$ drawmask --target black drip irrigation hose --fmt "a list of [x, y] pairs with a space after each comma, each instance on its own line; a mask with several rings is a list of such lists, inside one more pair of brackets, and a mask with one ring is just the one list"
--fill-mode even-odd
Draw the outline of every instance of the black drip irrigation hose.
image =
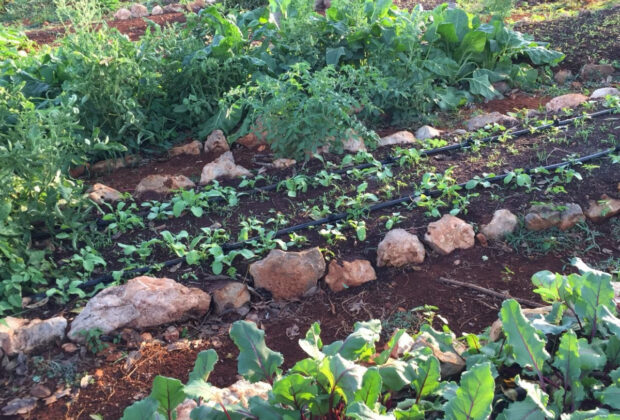
[[[561, 162], [545, 166], [525, 169], [524, 173], [530, 174], [536, 171], [545, 170], [549, 171], [562, 167], [583, 163], [603, 157], [616, 152], [620, 152], [620, 144], [618, 146], [601, 151], [575, 159]], [[330, 215], [324, 218], [303, 223], [279, 230], [275, 233], [274, 237], [277, 237], [316, 226], [346, 219], [348, 215], [347, 211]], [[368, 210], [371, 212], [383, 209], [414, 200], [419, 194], [423, 194], [433, 197], [441, 194], [440, 190], [424, 190], [420, 191], [414, 191], [395, 199], [386, 201], [370, 206]], [[185, 257], [179, 257], [161, 263], [122, 271], [121, 276], [141, 274], [147, 273], [155, 267], [160, 267], [164, 268], [176, 265], [185, 262]], [[82, 289], [93, 287], [101, 283], [108, 283], [114, 280], [114, 276], [109, 273], [105, 273], [77, 286]], [[254, 237], [247, 240], [221, 245], [223, 251], [229, 251], [241, 248], [255, 241], [260, 240], [260, 237]], [[480, 180], [485, 182], [496, 183], [505, 179], [510, 174], [504, 174], [491, 177], [487, 177]], [[464, 189], [467, 182], [456, 184]], [[42, 294], [33, 296], [36, 298], [42, 296]]]
[[[444, 146], [437, 148], [420, 151], [420, 156], [427, 157], [471, 147], [474, 144], [483, 144], [496, 142], [504, 136], [508, 135], [513, 138], [536, 133], [554, 127], [566, 126], [572, 124], [581, 119], [585, 118], [589, 119], [613, 113], [614, 108], [608, 108], [593, 113], [561, 120], [555, 120], [554, 122], [536, 127], [523, 129], [512, 131], [508, 130], [501, 134], [490, 136], [477, 140], [471, 136], [461, 142], [451, 145]], [[343, 174], [356, 169], [361, 170], [375, 167], [378, 163], [363, 163], [328, 172], [331, 174]], [[251, 195], [273, 191], [277, 189], [281, 182], [277, 182], [264, 186], [251, 189], [238, 191]], [[392, 155], [378, 162], [382, 167], [390, 165], [398, 161], [399, 157]], [[99, 218], [96, 221], [98, 227], [105, 227], [113, 222]], [[220, 203], [226, 200], [222, 197], [212, 197], [207, 200], [208, 203]], [[139, 212], [138, 215], [145, 216], [148, 212]]]

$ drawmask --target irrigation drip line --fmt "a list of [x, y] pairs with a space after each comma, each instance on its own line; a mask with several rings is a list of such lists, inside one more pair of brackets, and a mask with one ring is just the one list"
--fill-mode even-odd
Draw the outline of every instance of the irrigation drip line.
[[[566, 126], [574, 123], [579, 120], [584, 118], [589, 119], [613, 113], [614, 108], [608, 108], [593, 113], [561, 120], [556, 120], [551, 123], [532, 128], [528, 128], [512, 131], [508, 130], [504, 133], [486, 137], [478, 140], [471, 136], [461, 142], [451, 145], [420, 151], [420, 156], [428, 157], [448, 152], [469, 148], [473, 145], [491, 143], [499, 141], [503, 136], [508, 135], [513, 138], [522, 136], [528, 134], [533, 134], [553, 127]], [[371, 168], [377, 166], [377, 162], [373, 163], [365, 163], [349, 166], [328, 172], [331, 174], [344, 174], [352, 170], [361, 170]], [[277, 182], [268, 185], [251, 189], [238, 191], [251, 195], [273, 191], [277, 189], [281, 182]], [[398, 161], [399, 157], [392, 155], [378, 162], [383, 167], [393, 164]], [[105, 227], [113, 222], [99, 218], [95, 221], [99, 227]], [[212, 197], [207, 200], [208, 203], [218, 203], [226, 201], [224, 197]], [[138, 212], [138, 216], [144, 216], [149, 212]]]
[[[615, 152], [620, 152], [620, 144], [618, 146], [611, 148], [578, 158], [545, 166], [525, 169], [524, 173], [530, 174], [542, 170], [553, 170], [562, 167], [583, 163], [603, 157]], [[343, 220], [347, 218], [349, 214], [346, 212], [340, 212], [320, 219], [307, 222], [296, 225], [276, 231], [274, 238], [287, 234], [328, 223]], [[386, 201], [370, 206], [368, 211], [371, 212], [394, 206], [403, 203], [412, 201], [421, 194], [433, 197], [441, 194], [441, 190], [418, 190], [395, 199]], [[143, 274], [149, 271], [155, 267], [170, 267], [185, 262], [185, 257], [180, 257], [160, 263], [122, 271], [120, 276], [139, 274]], [[105, 273], [77, 286], [82, 289], [93, 287], [100, 283], [107, 283], [114, 280], [114, 276], [110, 273]], [[248, 240], [225, 244], [221, 245], [222, 251], [229, 251], [238, 249], [251, 244], [255, 241], [260, 240], [260, 237], [253, 237]], [[481, 182], [485, 182], [496, 183], [505, 179], [510, 173], [499, 175], [480, 179]], [[456, 184], [464, 189], [467, 182]]]

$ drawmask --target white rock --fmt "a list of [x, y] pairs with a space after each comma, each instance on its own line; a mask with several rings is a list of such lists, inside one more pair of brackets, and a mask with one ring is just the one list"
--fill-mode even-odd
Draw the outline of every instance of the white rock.
[[597, 89], [590, 95], [590, 99], [599, 99], [604, 98], [608, 95], [615, 96], [620, 96], [620, 91], [617, 89], [613, 87], [607, 87], [605, 88], [601, 88]]
[[379, 146], [396, 145], [411, 144], [416, 142], [416, 138], [411, 132], [407, 131], [400, 131], [391, 135], [381, 138], [378, 143]]
[[389, 266], [398, 267], [410, 264], [419, 264], [423, 262], [425, 257], [425, 248], [416, 235], [411, 234], [403, 229], [393, 229], [388, 232], [384, 238], [379, 244], [377, 250], [377, 267]]
[[9, 355], [13, 355], [21, 352], [28, 353], [35, 349], [48, 345], [56, 341], [64, 338], [67, 325], [67, 320], [62, 317], [55, 317], [44, 320], [36, 319], [31, 320], [11, 317], [4, 318], [5, 323], [0, 323], [0, 347], [5, 354]]
[[288, 168], [296, 164], [296, 160], [292, 159], [282, 158], [278, 158], [272, 162], [272, 167], [276, 169], [280, 169], [280, 170]]
[[164, 12], [161, 6], [157, 5], [152, 8], [151, 15], [162, 15]]
[[517, 218], [513, 213], [506, 209], [502, 209], [495, 211], [491, 222], [485, 225], [482, 225], [480, 230], [488, 240], [495, 240], [500, 239], [507, 234], [513, 232], [517, 226], [518, 222]]
[[217, 153], [218, 152], [222, 153], [226, 152], [230, 150], [230, 148], [225, 136], [221, 130], [214, 130], [208, 137], [204, 145], [205, 152], [213, 152]]
[[130, 6], [131, 16], [135, 18], [145, 17], [149, 15], [148, 9], [143, 5], [135, 3]]
[[490, 113], [479, 115], [468, 120], [466, 124], [469, 131], [477, 130], [486, 126], [494, 124], [499, 124], [508, 127], [515, 126], [518, 122], [516, 118], [505, 115], [498, 112]]
[[557, 112], [565, 108], [573, 108], [578, 106], [587, 101], [587, 97], [581, 94], [566, 94], [554, 98], [549, 101], [545, 106], [547, 112]]
[[235, 164], [232, 152], [228, 151], [219, 156], [216, 160], [204, 166], [201, 175], [200, 185], [205, 185], [216, 179], [223, 178], [233, 178], [245, 176], [251, 177], [252, 173], [244, 167]]
[[140, 196], [148, 192], [151, 192], [159, 194], [166, 194], [175, 190], [191, 188], [195, 187], [195, 184], [190, 179], [183, 175], [149, 175], [141, 180], [140, 182], [136, 187], [134, 192], [136, 196]]
[[69, 338], [74, 341], [83, 342], [85, 337], [78, 332], [98, 328], [107, 333], [124, 327], [135, 328], [143, 328], [165, 324], [187, 318], [192, 315], [202, 316], [209, 310], [211, 299], [208, 294], [197, 288], [189, 288], [171, 279], [142, 276], [129, 280], [126, 284], [106, 288], [90, 299], [82, 311], [71, 324]]
[[417, 139], [422, 140], [439, 137], [442, 133], [442, 131], [434, 128], [434, 127], [427, 125], [425, 125], [421, 127], [416, 131], [415, 136]]

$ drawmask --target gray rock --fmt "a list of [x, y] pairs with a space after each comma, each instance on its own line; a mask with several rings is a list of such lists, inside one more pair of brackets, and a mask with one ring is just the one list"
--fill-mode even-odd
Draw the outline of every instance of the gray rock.
[[600, 99], [604, 98], [608, 95], [615, 96], [620, 96], [620, 90], [617, 89], [613, 87], [604, 87], [606, 88], [601, 88], [597, 89], [590, 95], [590, 99]]
[[251, 177], [252, 173], [244, 167], [235, 164], [232, 152], [228, 151], [219, 156], [215, 161], [209, 163], [203, 167], [201, 176], [200, 185], [205, 185], [216, 179], [225, 178], [233, 178], [245, 176]]
[[191, 188], [195, 187], [195, 184], [190, 179], [183, 175], [149, 175], [141, 180], [135, 189], [135, 195], [139, 197], [147, 192], [151, 192], [159, 194], [167, 194], [175, 190]]
[[563, 85], [564, 84], [570, 79], [572, 79], [573, 75], [571, 71], [569, 70], [560, 70], [554, 74], [554, 79], [559, 85]]
[[125, 8], [121, 8], [114, 13], [114, 18], [117, 20], [127, 20], [131, 18], [132, 16], [131, 11]]
[[390, 135], [382, 138], [378, 141], [379, 146], [395, 145], [412, 144], [416, 142], [416, 138], [411, 132], [407, 131], [400, 131]]
[[528, 230], [537, 231], [545, 230], [558, 225], [561, 220], [561, 212], [555, 206], [545, 205], [535, 205], [529, 209], [525, 217], [525, 225]]
[[586, 64], [581, 70], [580, 75], [583, 80], [597, 81], [605, 79], [609, 76], [613, 75], [615, 71], [614, 67], [609, 64]]
[[434, 128], [434, 127], [427, 125], [425, 125], [421, 127], [416, 131], [415, 136], [417, 139], [422, 140], [439, 137], [442, 133], [442, 131]]
[[135, 3], [130, 6], [130, 10], [131, 14], [132, 17], [137, 18], [149, 16], [149, 13], [147, 8], [143, 5]]
[[64, 338], [67, 325], [67, 320], [62, 317], [55, 317], [44, 320], [36, 319], [31, 320], [11, 317], [4, 318], [5, 323], [0, 323], [0, 347], [5, 354], [12, 355], [22, 352], [27, 353], [60, 340]]
[[490, 113], [479, 115], [468, 120], [466, 124], [467, 126], [467, 130], [471, 131], [479, 129], [484, 127], [488, 125], [497, 124], [502, 125], [507, 127], [511, 127], [517, 124], [518, 120], [516, 118], [502, 114], [497, 112]]
[[151, 15], [155, 16], [156, 15], [162, 15], [164, 12], [162, 7], [158, 5], [157, 5], [152, 8]]
[[132, 279], [123, 285], [110, 287], [103, 290], [89, 300], [82, 312], [72, 322], [69, 337], [72, 341], [84, 342], [84, 337], [79, 332], [98, 328], [107, 333], [124, 327], [135, 328], [142, 328], [160, 325], [185, 319], [191, 316], [202, 316], [209, 310], [211, 299], [208, 294], [197, 288], [189, 288], [171, 279], [141, 276]]
[[482, 225], [480, 230], [488, 240], [495, 240], [500, 239], [506, 235], [513, 232], [517, 226], [518, 222], [517, 218], [513, 213], [506, 209], [502, 209], [495, 211], [491, 222], [485, 225]]

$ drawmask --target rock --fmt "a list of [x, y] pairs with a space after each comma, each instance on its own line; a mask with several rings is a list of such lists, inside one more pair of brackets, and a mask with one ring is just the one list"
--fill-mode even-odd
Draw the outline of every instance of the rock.
[[216, 313], [220, 314], [229, 309], [236, 309], [241, 307], [250, 302], [250, 294], [246, 285], [238, 282], [227, 282], [212, 292], [213, 301], [215, 305]]
[[163, 8], [164, 13], [177, 13], [183, 11], [183, 7], [178, 3], [172, 3], [174, 4], [165, 5]]
[[191, 142], [183, 145], [176, 146], [170, 149], [168, 153], [170, 157], [174, 157], [182, 155], [200, 155], [203, 147], [201, 141], [195, 140]]
[[620, 200], [611, 198], [604, 194], [599, 201], [589, 200], [589, 206], [585, 214], [589, 219], [595, 222], [600, 222], [602, 221], [620, 214]]
[[279, 158], [275, 160], [274, 160], [272, 164], [272, 168], [283, 170], [281, 169], [286, 169], [296, 164], [296, 160], [292, 159], [283, 158]]
[[252, 150], [257, 149], [260, 147], [264, 147], [267, 144], [264, 139], [264, 136], [259, 137], [253, 132], [239, 138], [236, 142], [247, 148]]
[[61, 347], [64, 352], [70, 354], [77, 352], [79, 349], [74, 343], [68, 342], [69, 343], [64, 343]]
[[615, 96], [620, 96], [620, 90], [617, 89], [613, 87], [607, 87], [605, 88], [601, 88], [597, 89], [590, 95], [590, 99], [600, 99], [604, 98], [608, 95]]
[[90, 171], [94, 174], [99, 174], [114, 171], [128, 166], [137, 163], [139, 159], [135, 156], [130, 155], [123, 158], [109, 159], [97, 162], [90, 167]]
[[491, 222], [485, 225], [482, 225], [480, 231], [489, 240], [495, 240], [500, 239], [509, 233], [513, 232], [517, 226], [518, 222], [517, 218], [513, 213], [506, 209], [501, 209], [494, 212]]
[[460, 136], [467, 135], [467, 130], [461, 129], [456, 129], [450, 133], [450, 135], [455, 136]]
[[374, 270], [369, 261], [358, 259], [359, 260], [338, 262], [340, 261], [332, 260], [329, 265], [328, 272], [324, 280], [333, 292], [339, 292], [347, 288], [359, 286], [370, 281], [376, 280], [376, 275]]
[[510, 92], [511, 91], [511, 87], [510, 86], [507, 82], [503, 81], [499, 81], [492, 84], [492, 85], [498, 92], [502, 94], [506, 94]]
[[425, 125], [421, 127], [416, 131], [415, 136], [417, 139], [422, 140], [439, 137], [442, 133], [442, 131], [434, 128], [434, 127], [427, 125]]
[[48, 345], [64, 338], [67, 325], [67, 320], [62, 317], [55, 317], [43, 320], [37, 319], [30, 320], [21, 318], [5, 317], [4, 323], [0, 323], [0, 348], [5, 354], [10, 356], [21, 352], [28, 353], [38, 348]]
[[151, 192], [159, 194], [167, 194], [175, 190], [190, 188], [195, 187], [195, 184], [188, 177], [181, 175], [149, 175], [141, 180], [139, 184], [136, 186], [135, 193], [138, 197], [148, 192]]
[[569, 70], [560, 70], [554, 74], [554, 80], [560, 85], [562, 85], [566, 83], [569, 79], [573, 78], [573, 73]]
[[497, 112], [490, 113], [479, 115], [468, 120], [466, 124], [468, 131], [472, 131], [477, 130], [484, 127], [488, 125], [497, 124], [509, 127], [516, 125], [519, 121], [515, 118]]
[[188, 398], [176, 407], [176, 411], [177, 417], [176, 415], [176, 420], [189, 420], [191, 419], [190, 415], [192, 410], [199, 405], [193, 400]]
[[562, 211], [560, 217], [559, 228], [564, 231], [569, 229], [575, 226], [576, 224], [585, 220], [585, 215], [584, 217], [583, 211], [580, 205], [575, 203], [568, 203]]
[[32, 397], [28, 397], [26, 398], [16, 398], [10, 401], [3, 407], [1, 412], [5, 416], [10, 416], [21, 415], [26, 414], [33, 410], [36, 406], [37, 399]]
[[232, 178], [246, 176], [251, 177], [252, 173], [244, 167], [235, 164], [232, 152], [229, 151], [224, 153], [214, 161], [207, 164], [203, 168], [201, 176], [200, 185], [205, 185], [216, 179], [223, 178]]
[[180, 334], [178, 328], [172, 325], [170, 325], [166, 330], [163, 335], [165, 341], [169, 343], [175, 342], [175, 341], [179, 340], [180, 336]]
[[364, 140], [360, 137], [352, 133], [343, 143], [343, 149], [350, 152], [355, 153], [359, 151], [366, 151], [367, 149], [365, 145]]
[[548, 229], [559, 224], [561, 220], [561, 212], [553, 206], [542, 204], [544, 205], [533, 205], [528, 211], [525, 217], [525, 225], [528, 230], [539, 231]]
[[155, 16], [158, 15], [162, 15], [164, 12], [162, 7], [158, 5], [157, 5], [152, 8], [151, 15]]
[[131, 18], [132, 16], [130, 10], [129, 10], [125, 8], [120, 8], [114, 15], [114, 19], [119, 20], [127, 20]]
[[130, 6], [131, 16], [135, 18], [139, 18], [149, 16], [149, 14], [148, 10], [146, 6], [139, 4], [135, 3]]
[[[415, 344], [415, 342], [411, 336], [405, 331], [401, 336], [396, 344], [392, 350], [390, 354], [391, 357], [396, 359], [402, 357], [406, 352], [410, 352], [413, 348]], [[398, 330], [396, 330], [392, 335], [390, 339], [396, 334]], [[388, 348], [389, 340], [385, 348], [386, 349]]]
[[269, 290], [275, 299], [289, 299], [302, 297], [307, 292], [317, 285], [318, 279], [323, 276], [325, 269], [325, 261], [318, 247], [298, 252], [285, 252], [277, 249], [270, 251], [267, 257], [250, 265], [249, 271], [254, 280], [255, 287]]
[[482, 247], [488, 247], [488, 240], [486, 236], [482, 233], [479, 233], [475, 235]]
[[565, 108], [572, 108], [576, 107], [580, 105], [588, 99], [587, 97], [581, 94], [566, 94], [554, 98], [549, 101], [545, 106], [547, 112], [557, 112]]
[[205, 143], [204, 148], [205, 152], [222, 153], [229, 151], [230, 149], [229, 145], [224, 134], [221, 130], [214, 130], [208, 137]]
[[441, 379], [457, 375], [465, 368], [466, 364], [465, 360], [460, 355], [465, 349], [455, 340], [453, 347], [458, 353], [454, 351], [442, 351], [439, 345], [433, 337], [425, 332], [418, 336], [415, 340], [412, 350], [421, 347], [427, 347], [431, 349], [434, 356], [440, 361]]
[[407, 131], [400, 131], [390, 135], [379, 139], [378, 145], [380, 146], [395, 145], [412, 144], [416, 142], [416, 138], [411, 132]]
[[425, 257], [425, 250], [423, 245], [420, 241], [417, 236], [408, 232], [403, 229], [393, 229], [388, 232], [384, 238], [379, 244], [377, 250], [377, 267], [389, 266], [398, 267], [410, 264], [419, 264], [423, 262]]
[[271, 385], [265, 382], [259, 382], [251, 383], [245, 379], [241, 379], [232, 385], [226, 388], [220, 389], [214, 387], [210, 389], [212, 393], [207, 404], [219, 406], [219, 404], [226, 406], [239, 404], [244, 407], [248, 407], [249, 399], [253, 397], [257, 397], [266, 400], [271, 389]]
[[580, 76], [583, 80], [598, 81], [604, 79], [614, 74], [614, 66], [607, 64], [587, 64], [581, 69]]
[[96, 183], [89, 189], [88, 198], [96, 203], [101, 205], [105, 202], [114, 202], [118, 201], [122, 199], [122, 194], [117, 190], [100, 183]]
[[69, 338], [75, 341], [83, 341], [84, 337], [78, 332], [98, 328], [107, 333], [124, 327], [135, 328], [143, 328], [165, 324], [185, 319], [192, 315], [202, 316], [209, 310], [211, 298], [208, 294], [197, 288], [189, 288], [171, 279], [142, 276], [129, 280], [126, 284], [106, 288], [90, 299], [82, 311], [72, 322]]
[[620, 282], [614, 281], [616, 282], [612, 282], [612, 287], [614, 291], [614, 301], [616, 305], [617, 310], [620, 310]]
[[30, 395], [36, 398], [40, 399], [49, 397], [52, 393], [50, 389], [44, 385], [42, 384], [35, 384], [30, 390]]
[[429, 224], [424, 239], [435, 251], [443, 255], [447, 255], [457, 249], [468, 249], [473, 247], [475, 243], [473, 227], [464, 221], [454, 216], [448, 214], [443, 216], [440, 220]]

